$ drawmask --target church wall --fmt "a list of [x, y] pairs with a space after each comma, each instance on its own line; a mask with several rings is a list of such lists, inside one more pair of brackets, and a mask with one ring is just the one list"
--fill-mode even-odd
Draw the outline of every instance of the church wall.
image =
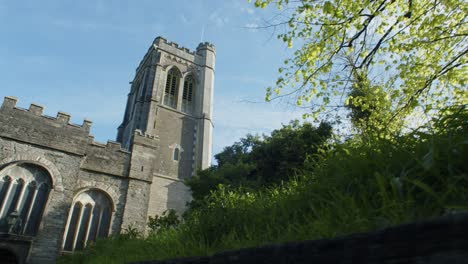
[[126, 199], [122, 228], [126, 228], [130, 226], [136, 228], [140, 231], [144, 231], [146, 227], [148, 206], [150, 193], [150, 189], [152, 177], [151, 176], [156, 162], [156, 154], [159, 148], [159, 138], [144, 133], [140, 130], [136, 130], [133, 136], [134, 139], [132, 147], [132, 152], [128, 178], [129, 178]]
[[135, 228], [142, 233], [146, 228], [148, 205], [150, 189], [150, 183], [148, 182], [132, 179], [131, 178], [128, 182], [127, 194], [126, 195], [125, 209], [123, 213], [122, 226], [122, 231], [129, 227]]
[[[192, 174], [192, 169], [194, 165], [194, 145], [196, 120], [189, 116], [164, 106], [160, 106], [158, 110], [155, 133], [153, 133], [159, 136], [161, 144], [158, 152], [157, 165], [154, 172], [166, 176], [182, 179], [189, 178]], [[178, 145], [180, 148], [180, 156], [179, 161], [174, 161], [174, 150]]]
[[[50, 192], [37, 235], [33, 237], [28, 263], [54, 263], [61, 250], [68, 216], [74, 197], [79, 191], [87, 189], [98, 189], [103, 191], [111, 197], [114, 207], [110, 228], [110, 234], [116, 234], [120, 233], [129, 184], [128, 171], [130, 160], [130, 152], [122, 150], [119, 143], [113, 142], [102, 144], [95, 142], [89, 134], [91, 122], [87, 121], [81, 126], [68, 123], [70, 115], [64, 121], [61, 114], [56, 118], [42, 116], [42, 108], [32, 104], [28, 110], [16, 108], [16, 98], [6, 98], [0, 109], [0, 171], [6, 167], [19, 162], [33, 163], [48, 170], [53, 180], [53, 187]], [[141, 192], [145, 189], [138, 188], [134, 191]], [[143, 222], [147, 218], [143, 217]]]
[[115, 235], [120, 233], [122, 226], [122, 220], [124, 209], [125, 209], [126, 195], [128, 187], [128, 181], [121, 178], [109, 175], [104, 175], [97, 172], [88, 171], [84, 170], [80, 170], [78, 175], [77, 180], [73, 187], [74, 189], [74, 195], [76, 195], [79, 191], [87, 189], [98, 189], [103, 191], [109, 195], [112, 200], [114, 207], [114, 211], [112, 215], [111, 223], [109, 233], [111, 235]]
[[[61, 252], [70, 210], [76, 196], [86, 190], [97, 189], [107, 194], [113, 204], [113, 211], [110, 225], [110, 235], [117, 234], [129, 226], [141, 231], [145, 230], [148, 217], [163, 213], [166, 209], [174, 209], [180, 213], [184, 212], [187, 202], [191, 200], [190, 190], [183, 183], [184, 179], [191, 177], [196, 169], [209, 164], [211, 152], [211, 128], [212, 94], [214, 75], [214, 47], [207, 43], [200, 44], [196, 53], [158, 36], [138, 67], [134, 85], [130, 94], [124, 120], [118, 131], [117, 142], [109, 141], [105, 144], [98, 143], [90, 133], [92, 122], [86, 120], [80, 125], [70, 123], [71, 116], [60, 111], [55, 117], [43, 116], [44, 108], [32, 103], [28, 109], [16, 107], [17, 99], [13, 97], [6, 97], [0, 108], [0, 172], [16, 163], [33, 163], [46, 169], [51, 175], [53, 182], [38, 233], [34, 237], [28, 263], [54, 263]], [[175, 65], [182, 74], [179, 89], [177, 109], [162, 105], [167, 73]], [[182, 113], [181, 109], [184, 77], [191, 73], [196, 80], [194, 92], [194, 111], [190, 114]], [[176, 148], [180, 150], [178, 158], [174, 158], [174, 152]], [[0, 239], [0, 246], [5, 242]]]
[[81, 165], [81, 169], [97, 172], [99, 172], [115, 176], [126, 177], [128, 176], [128, 170], [130, 158], [130, 152], [121, 149], [120, 143], [112, 142], [108, 142], [107, 145], [96, 143], [89, 144], [87, 149], [86, 154]]
[[86, 152], [91, 121], [84, 121], [83, 125], [79, 125], [69, 124], [70, 115], [59, 112], [56, 118], [42, 115], [43, 111], [43, 107], [32, 104], [29, 109], [23, 109], [15, 107], [18, 99], [11, 97], [6, 97], [2, 105], [0, 113], [0, 118], [3, 121], [0, 127], [0, 134], [4, 137], [52, 148], [74, 154], [82, 155]]
[[[6, 165], [16, 161], [32, 162], [45, 167], [50, 170], [53, 181], [53, 188], [50, 193], [37, 235], [33, 239], [32, 248], [30, 254], [30, 263], [53, 263], [61, 247], [61, 243], [69, 209], [73, 198], [73, 187], [79, 174], [79, 169], [80, 159], [78, 156], [70, 155], [54, 150], [36, 147], [32, 145], [2, 138], [0, 134], [0, 168], [2, 169]], [[4, 125], [0, 118], [0, 126]]]
[[151, 189], [151, 193], [149, 203], [148, 216], [161, 215], [165, 211], [169, 209], [174, 209], [180, 214], [184, 212], [186, 208], [186, 203], [191, 200], [190, 190], [182, 181], [178, 180], [155, 175], [152, 182]]

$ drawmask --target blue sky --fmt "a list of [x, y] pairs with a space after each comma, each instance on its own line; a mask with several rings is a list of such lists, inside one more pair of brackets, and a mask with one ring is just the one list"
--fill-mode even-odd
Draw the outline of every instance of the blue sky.
[[101, 142], [115, 139], [116, 129], [122, 120], [129, 83], [134, 78], [135, 69], [155, 37], [160, 36], [193, 50], [201, 40], [214, 43], [217, 51], [214, 109], [214, 153], [220, 152], [223, 148], [249, 133], [268, 133], [295, 118], [301, 118], [302, 112], [287, 102], [273, 103], [264, 103], [265, 88], [276, 81], [277, 69], [290, 52], [275, 36], [271, 30], [256, 30], [251, 28], [262, 24], [274, 15], [274, 10], [258, 10], [245, 0], [176, 0], [172, 1], [146, 0], [118, 1], [112, 0], [82, 0], [78, 1], [64, 0], [0, 0], [0, 96], [15, 96], [19, 98], [19, 106], [27, 109], [32, 102], [45, 106], [47, 115], [55, 116], [58, 110], [72, 114], [72, 122], [81, 124], [85, 117], [93, 121], [92, 134]]

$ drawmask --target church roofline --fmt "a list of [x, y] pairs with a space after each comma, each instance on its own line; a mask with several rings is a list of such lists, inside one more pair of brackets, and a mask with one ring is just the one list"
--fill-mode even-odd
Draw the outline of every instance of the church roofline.
[[82, 125], [70, 123], [71, 115], [67, 113], [59, 111], [55, 117], [48, 116], [43, 114], [45, 107], [34, 103], [30, 104], [29, 109], [20, 108], [16, 106], [18, 101], [18, 98], [11, 96], [6, 96], [2, 104], [1, 109], [14, 109], [22, 111], [28, 112], [36, 116], [39, 116], [49, 120], [53, 120], [60, 124], [64, 125], [63, 124], [82, 129], [84, 131], [89, 133], [91, 129], [92, 125], [92, 121], [84, 119]]
[[174, 42], [166, 41], [168, 40], [160, 36], [159, 36], [154, 39], [153, 44], [159, 47], [160, 47], [162, 43], [182, 51], [189, 54], [194, 55], [197, 53], [185, 47], [181, 46]]
[[[216, 53], [215, 47], [213, 43], [207, 42], [203, 42], [198, 45], [195, 51], [182, 46], [174, 42], [169, 41], [163, 37], [159, 36], [155, 38], [155, 39], [151, 45], [136, 69], [137, 74], [141, 68], [145, 63], [150, 56], [151, 51], [160, 49], [173, 55], [181, 58], [182, 59], [194, 62], [194, 59], [190, 59], [186, 57], [180, 55], [177, 51], [184, 52], [181, 54], [187, 54], [187, 56], [200, 56], [199, 52], [203, 50], [209, 50], [214, 53]], [[171, 47], [168, 50], [167, 47]]]
[[[84, 119], [82, 125], [70, 123], [71, 115], [64, 112], [58, 112], [55, 118], [43, 114], [45, 107], [34, 103], [30, 104], [29, 109], [17, 107], [18, 98], [11, 96], [6, 96], [0, 108], [0, 113], [3, 111], [18, 111], [24, 115], [19, 115], [11, 112], [15, 118], [25, 118], [28, 116], [38, 118], [43, 118], [44, 124], [53, 124], [54, 130], [59, 129], [74, 129], [78, 130], [82, 142], [87, 142], [90, 148], [92, 146], [102, 148], [112, 152], [114, 151], [118, 151], [126, 153], [130, 153], [129, 151], [123, 148], [119, 142], [109, 140], [105, 143], [98, 142], [94, 140], [94, 136], [90, 134], [91, 127], [93, 122], [87, 119]], [[85, 151], [76, 151], [64, 149], [58, 149], [60, 150], [81, 155], [87, 152]], [[43, 145], [38, 142], [30, 142], [36, 144]], [[53, 146], [49, 146], [47, 147], [56, 148]], [[66, 134], [65, 130], [63, 133]]]

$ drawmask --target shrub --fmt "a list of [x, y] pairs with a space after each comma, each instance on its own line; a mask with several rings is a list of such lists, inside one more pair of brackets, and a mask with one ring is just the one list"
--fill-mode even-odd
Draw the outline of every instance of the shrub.
[[155, 233], [157, 233], [167, 229], [176, 227], [180, 224], [180, 220], [175, 210], [174, 209], [171, 209], [164, 211], [161, 216], [156, 215], [153, 217], [149, 216], [149, 219], [147, 224], [150, 229], [150, 232]]

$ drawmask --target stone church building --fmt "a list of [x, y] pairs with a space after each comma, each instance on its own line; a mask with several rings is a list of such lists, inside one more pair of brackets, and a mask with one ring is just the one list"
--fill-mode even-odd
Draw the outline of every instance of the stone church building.
[[117, 140], [103, 144], [96, 142], [90, 132], [92, 122], [86, 120], [80, 125], [70, 123], [70, 115], [62, 112], [53, 117], [43, 115], [43, 107], [32, 103], [28, 109], [18, 108], [16, 97], [5, 97], [0, 109], [0, 263], [54, 263], [60, 254], [80, 250], [99, 238], [117, 234], [129, 226], [145, 231], [148, 216], [153, 216], [171, 208], [181, 212], [192, 197], [183, 181], [194, 174], [196, 170], [210, 167], [212, 143], [212, 122], [215, 56], [214, 45], [201, 42], [194, 52], [158, 36], [154, 41], [136, 70], [135, 78], [132, 82], [122, 124], [118, 127]]

